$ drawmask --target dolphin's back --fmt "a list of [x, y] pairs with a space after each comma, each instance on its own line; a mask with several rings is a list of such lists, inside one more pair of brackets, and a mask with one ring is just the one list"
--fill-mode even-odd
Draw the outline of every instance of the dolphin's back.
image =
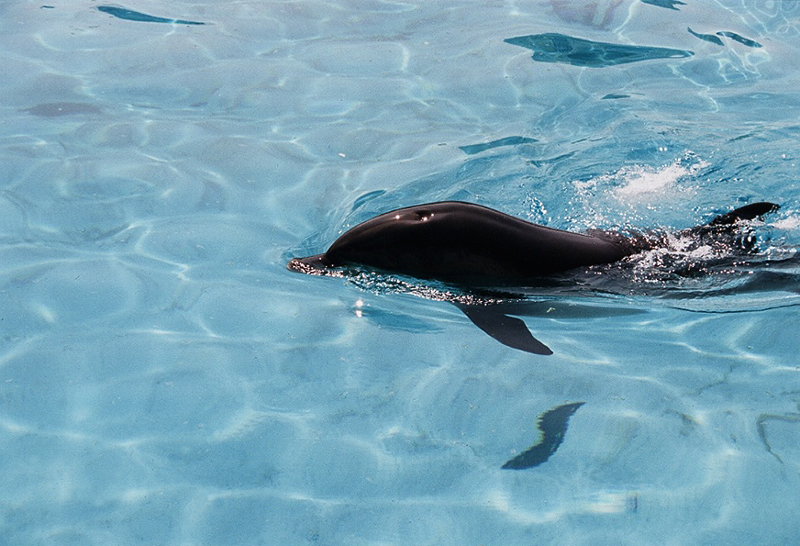
[[582, 234], [554, 229], [531, 223], [483, 206], [468, 203], [450, 201], [403, 208], [380, 215], [353, 228], [340, 237], [323, 256], [326, 263], [333, 266], [351, 263], [366, 265], [421, 278], [435, 278], [445, 281], [487, 284], [510, 284], [583, 266], [614, 262], [634, 252], [634, 248], [622, 237]]

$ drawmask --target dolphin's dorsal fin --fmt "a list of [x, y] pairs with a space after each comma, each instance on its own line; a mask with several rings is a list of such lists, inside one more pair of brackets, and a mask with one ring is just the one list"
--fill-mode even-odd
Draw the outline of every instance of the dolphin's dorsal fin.
[[470, 305], [455, 303], [458, 308], [463, 312], [472, 323], [490, 336], [508, 347], [539, 355], [550, 355], [554, 352], [548, 347], [533, 337], [526, 325], [521, 319], [509, 316], [503, 313], [501, 309], [491, 305], [474, 304]]
[[718, 225], [730, 225], [742, 220], [752, 220], [760, 217], [768, 213], [778, 210], [780, 206], [776, 204], [768, 202], [757, 202], [736, 209], [728, 213], [718, 216], [711, 221], [709, 225], [715, 226]]

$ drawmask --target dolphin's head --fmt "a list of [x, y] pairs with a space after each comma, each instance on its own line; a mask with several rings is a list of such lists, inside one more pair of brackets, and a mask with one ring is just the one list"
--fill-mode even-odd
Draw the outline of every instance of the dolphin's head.
[[291, 260], [289, 269], [306, 273], [321, 273], [327, 269], [353, 265], [362, 265], [420, 277], [427, 277], [436, 274], [444, 257], [441, 252], [447, 247], [452, 248], [456, 234], [451, 222], [445, 221], [454, 214], [442, 203], [409, 207], [383, 214], [357, 225], [338, 238], [324, 254]]
[[490, 258], [493, 249], [482, 248], [492, 239], [483, 237], [487, 222], [495, 221], [497, 216], [509, 217], [481, 206], [458, 202], [440, 202], [403, 208], [377, 216], [354, 227], [338, 238], [324, 254], [291, 260], [289, 264], [291, 270], [312, 274], [326, 274], [336, 269], [352, 265], [366, 266], [420, 278], [459, 281], [470, 276], [493, 274], [495, 265]]

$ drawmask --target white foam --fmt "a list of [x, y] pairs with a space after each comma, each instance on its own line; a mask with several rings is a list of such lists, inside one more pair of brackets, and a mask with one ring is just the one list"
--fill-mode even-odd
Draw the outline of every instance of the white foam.
[[775, 221], [770, 224], [774, 228], [788, 231], [793, 230], [800, 228], [800, 216], [793, 215]]
[[681, 178], [695, 176], [699, 170], [710, 165], [702, 160], [696, 160], [693, 164], [686, 165], [684, 160], [678, 159], [671, 163], [657, 168], [640, 165], [623, 168], [612, 177], [620, 179], [625, 183], [613, 192], [619, 201], [633, 201], [656, 194], [662, 195], [670, 193], [681, 194], [691, 191], [690, 187], [680, 185]]

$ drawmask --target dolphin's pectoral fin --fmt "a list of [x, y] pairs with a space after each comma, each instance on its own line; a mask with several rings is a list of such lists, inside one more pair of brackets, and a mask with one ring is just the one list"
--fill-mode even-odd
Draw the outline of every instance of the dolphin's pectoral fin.
[[534, 337], [521, 319], [509, 316], [493, 306], [477, 304], [471, 305], [455, 303], [455, 305], [461, 310], [472, 323], [490, 336], [508, 347], [539, 355], [552, 355], [553, 351]]

